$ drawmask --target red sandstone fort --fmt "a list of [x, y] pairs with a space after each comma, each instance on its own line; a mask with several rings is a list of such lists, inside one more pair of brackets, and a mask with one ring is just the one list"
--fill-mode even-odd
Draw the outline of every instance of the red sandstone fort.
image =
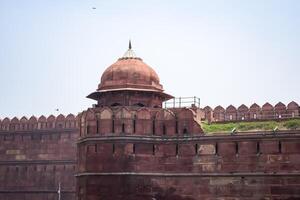
[[184, 105], [187, 101], [183, 98], [175, 98], [165, 92], [155, 71], [133, 52], [130, 44], [128, 51], [104, 72], [96, 91], [87, 96], [96, 102], [93, 106], [77, 115], [40, 117], [0, 119], [0, 200], [7, 200], [127, 200], [179, 200], [220, 199], [300, 199], [300, 131], [295, 130], [285, 131], [257, 131], [232, 134], [220, 133], [206, 136], [201, 126], [201, 121], [205, 120], [211, 123], [246, 121], [282, 120], [299, 117], [299, 105], [295, 102], [291, 102], [286, 106], [280, 102], [274, 106], [268, 103], [261, 107], [256, 104], [250, 106], [242, 105], [237, 108], [231, 105], [226, 108], [219, 106], [213, 109], [209, 107], [200, 108], [199, 98], [193, 97], [188, 106]]

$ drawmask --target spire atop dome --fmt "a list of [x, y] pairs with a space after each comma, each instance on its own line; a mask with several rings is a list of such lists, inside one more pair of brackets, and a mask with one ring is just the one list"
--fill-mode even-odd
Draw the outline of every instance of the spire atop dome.
[[129, 41], [129, 49], [131, 49], [132, 48], [131, 41], [130, 39]]
[[129, 39], [129, 47], [128, 49], [125, 53], [120, 59], [138, 59], [142, 60], [138, 57], [137, 57], [135, 53], [132, 49], [131, 39], [130, 41]]

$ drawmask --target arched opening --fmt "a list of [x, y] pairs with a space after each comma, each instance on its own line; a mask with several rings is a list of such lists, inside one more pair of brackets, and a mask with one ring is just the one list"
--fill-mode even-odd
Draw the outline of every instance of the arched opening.
[[87, 134], [91, 133], [90, 132], [90, 127], [91, 126], [87, 125], [86, 130]]
[[162, 127], [163, 130], [161, 131], [163, 131], [163, 135], [166, 135], [166, 125], [164, 123]]
[[136, 147], [134, 143], [133, 145], [133, 148], [132, 151], [134, 155], [136, 152]]
[[112, 133], [116, 132], [115, 131], [115, 116], [113, 114], [112, 121]]
[[96, 131], [98, 135], [99, 132], [99, 120], [97, 118], [96, 125]]
[[141, 107], [145, 107], [146, 106], [142, 103], [135, 103], [137, 104], [133, 104], [133, 106]]
[[114, 103], [110, 105], [112, 106], [110, 107], [122, 106], [122, 104], [118, 103]]
[[154, 136], [155, 134], [155, 120], [153, 118], [152, 125], [152, 132]]
[[137, 132], [136, 131], [136, 115], [134, 115], [133, 124], [133, 133]]
[[122, 133], [125, 133], [125, 125], [126, 124], [122, 123]]
[[183, 129], [183, 134], [188, 134], [188, 131], [186, 127]]

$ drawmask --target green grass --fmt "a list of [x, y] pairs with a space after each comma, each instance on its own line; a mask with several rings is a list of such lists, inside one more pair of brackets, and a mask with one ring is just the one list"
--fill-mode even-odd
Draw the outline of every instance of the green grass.
[[206, 122], [202, 122], [202, 127], [205, 133], [229, 132], [234, 128], [238, 131], [254, 131], [273, 130], [276, 126], [280, 130], [293, 130], [300, 129], [300, 119], [290, 119], [292, 120], [279, 121], [281, 122], [274, 121], [270, 121], [250, 122], [240, 122], [220, 123], [215, 123], [209, 124]]

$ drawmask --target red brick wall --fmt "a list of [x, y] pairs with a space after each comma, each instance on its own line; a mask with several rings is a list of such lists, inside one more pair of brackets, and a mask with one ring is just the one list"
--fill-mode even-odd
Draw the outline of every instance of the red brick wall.
[[228, 136], [195, 136], [161, 137], [153, 136], [143, 137], [137, 136], [107, 137], [95, 136], [80, 139], [78, 146], [80, 151], [77, 191], [79, 199], [89, 200], [96, 199], [185, 199], [208, 199], [221, 198], [256, 199], [271, 198], [275, 199], [300, 198], [300, 132], [281, 132], [276, 135], [270, 134], [256, 134]]
[[[17, 126], [18, 123], [8, 125], [9, 130], [0, 130], [0, 200], [38, 200], [43, 199], [56, 200], [58, 197], [57, 192], [59, 183], [61, 183], [62, 199], [71, 200], [75, 199], [75, 179], [74, 175], [76, 170], [76, 142], [78, 138], [78, 131], [76, 127], [75, 118], [70, 121], [60, 117], [54, 119], [52, 128], [40, 125], [40, 121], [34, 120], [29, 123], [29, 121], [24, 122], [27, 126]], [[46, 120], [45, 124], [51, 122]]]

